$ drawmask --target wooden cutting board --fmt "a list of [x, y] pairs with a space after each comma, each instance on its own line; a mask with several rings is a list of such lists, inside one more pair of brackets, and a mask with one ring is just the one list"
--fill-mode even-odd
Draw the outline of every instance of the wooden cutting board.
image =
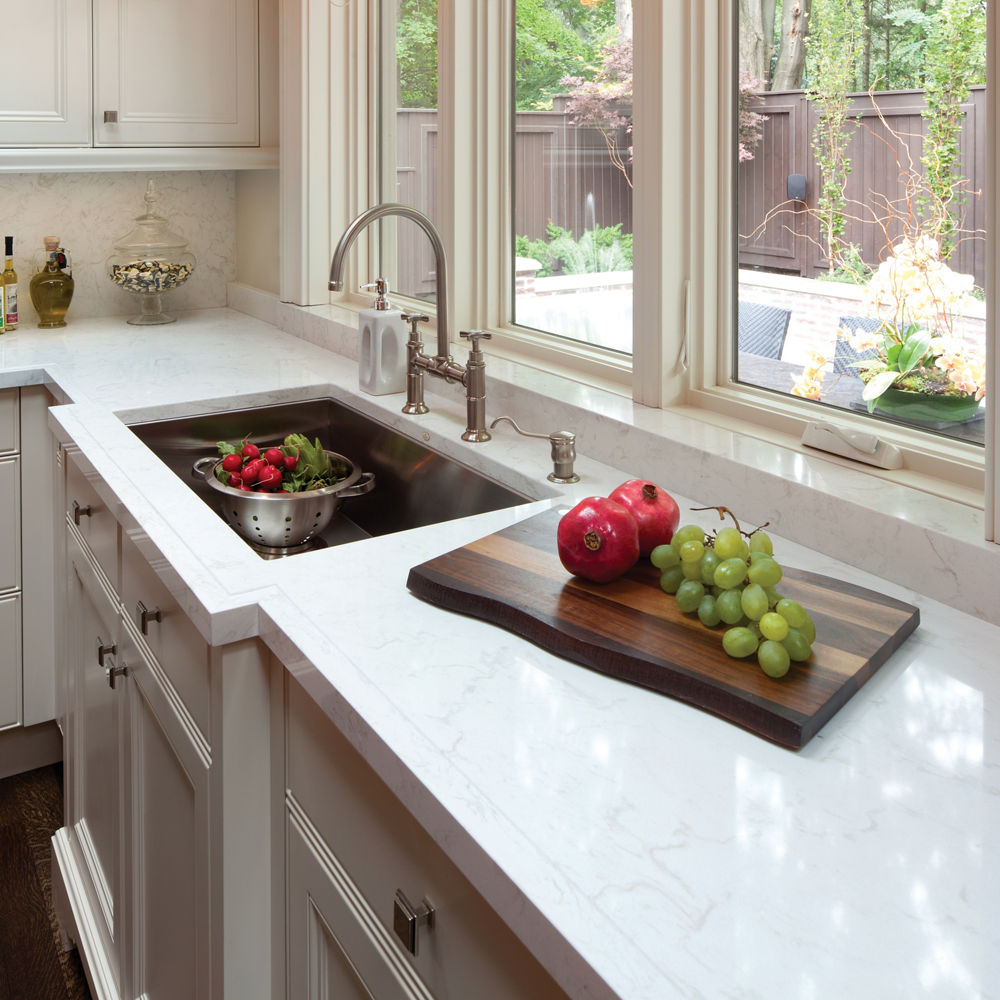
[[919, 624], [918, 608], [869, 590], [814, 573], [788, 568], [778, 590], [806, 606], [818, 629], [811, 660], [795, 665], [783, 679], [769, 679], [753, 661], [733, 660], [721, 650], [723, 627], [707, 630], [694, 615], [680, 613], [673, 598], [659, 590], [659, 572], [644, 559], [623, 578], [608, 584], [596, 584], [568, 575], [558, 559], [555, 536], [560, 512], [552, 509], [412, 568], [406, 584], [415, 595], [444, 608], [478, 617], [509, 630], [554, 653], [621, 680], [641, 685], [722, 717], [783, 746], [798, 749], [804, 746]]

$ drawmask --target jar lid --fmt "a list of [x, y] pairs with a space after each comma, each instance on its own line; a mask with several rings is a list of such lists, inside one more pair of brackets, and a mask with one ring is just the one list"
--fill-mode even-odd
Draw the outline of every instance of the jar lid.
[[135, 218], [136, 226], [127, 234], [115, 242], [115, 249], [128, 252], [140, 251], [145, 255], [156, 255], [168, 250], [183, 250], [187, 245], [187, 241], [182, 237], [168, 228], [166, 219], [154, 212], [154, 205], [158, 196], [155, 189], [154, 181], [151, 177], [147, 182], [147, 187], [145, 196], [146, 212]]

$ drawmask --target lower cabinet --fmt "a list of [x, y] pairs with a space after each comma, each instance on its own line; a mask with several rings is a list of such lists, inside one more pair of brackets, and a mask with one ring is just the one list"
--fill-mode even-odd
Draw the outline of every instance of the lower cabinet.
[[114, 497], [80, 455], [66, 454], [60, 648], [65, 749], [66, 824], [54, 836], [53, 894], [61, 927], [79, 946], [95, 1000], [431, 1000], [543, 1000], [566, 997], [558, 985], [299, 683], [256, 637], [210, 647], [162, 582], [170, 577], [144, 538], [116, 521]]
[[[95, 998], [143, 997], [149, 1000], [208, 1000], [210, 993], [211, 902], [209, 781], [211, 758], [209, 745], [170, 680], [170, 671], [152, 655], [139, 628], [125, 612], [107, 574], [74, 527], [67, 527], [67, 640], [66, 825], [56, 835], [56, 855], [62, 877], [62, 901], [83, 953]], [[203, 645], [201, 668], [207, 687], [209, 648]]]
[[472, 885], [293, 678], [277, 665], [274, 673], [282, 689], [282, 715], [272, 723], [272, 745], [280, 744], [284, 758], [283, 809], [285, 890], [287, 1000], [324, 1000], [347, 997], [507, 1000], [561, 998], [566, 995]]

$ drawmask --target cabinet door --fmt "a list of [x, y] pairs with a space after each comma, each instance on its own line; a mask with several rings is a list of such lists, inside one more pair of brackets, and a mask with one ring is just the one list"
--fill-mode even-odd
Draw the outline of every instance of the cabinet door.
[[22, 691], [21, 686], [21, 609], [19, 593], [0, 597], [0, 730], [18, 726], [21, 722]]
[[121, 688], [110, 687], [108, 669], [117, 666], [118, 608], [113, 594], [108, 592], [89, 555], [72, 532], [67, 533], [67, 636], [66, 647], [70, 711], [67, 715], [66, 791], [67, 825], [71, 828], [77, 871], [87, 901], [88, 938], [96, 937], [102, 958], [116, 989], [120, 991], [121, 938], [124, 926], [121, 910], [122, 874], [127, 863], [122, 859], [123, 830], [122, 793], [124, 774], [122, 731], [124, 704]]
[[208, 954], [210, 939], [210, 830], [208, 796], [208, 750], [192, 721], [182, 711], [160, 664], [140, 647], [129, 626], [124, 628], [122, 655], [129, 672], [124, 681], [128, 703], [130, 775], [128, 785], [128, 810], [132, 863], [127, 919], [131, 938], [128, 996], [140, 996], [150, 1000], [208, 1000], [210, 987]]
[[287, 968], [289, 1000], [431, 1000], [431, 994], [410, 967], [401, 948], [392, 939], [340, 863], [302, 809], [291, 799], [288, 804], [286, 835], [287, 865]]
[[156, 0], [95, 0], [95, 146], [251, 146], [258, 145], [257, 0], [174, 0], [166, 5]]
[[90, 4], [72, 0], [7, 0], [3, 5], [3, 85], [0, 94], [0, 146], [89, 146], [91, 142], [91, 57]]
[[0, 522], [0, 591], [20, 589], [20, 561], [21, 543], [20, 530], [19, 461], [18, 457], [0, 458]]

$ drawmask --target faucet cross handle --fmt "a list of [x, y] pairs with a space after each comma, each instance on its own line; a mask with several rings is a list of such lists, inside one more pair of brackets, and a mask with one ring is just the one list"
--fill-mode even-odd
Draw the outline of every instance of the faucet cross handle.
[[471, 345], [470, 350], [470, 354], [477, 354], [481, 355], [480, 339], [491, 339], [492, 335], [490, 333], [478, 330], [473, 331], [460, 331], [460, 337], [468, 339]]
[[417, 331], [417, 327], [420, 322], [429, 322], [429, 316], [421, 314], [413, 314], [403, 313], [400, 318], [406, 323], [410, 324], [410, 341], [419, 341], [419, 336]]

